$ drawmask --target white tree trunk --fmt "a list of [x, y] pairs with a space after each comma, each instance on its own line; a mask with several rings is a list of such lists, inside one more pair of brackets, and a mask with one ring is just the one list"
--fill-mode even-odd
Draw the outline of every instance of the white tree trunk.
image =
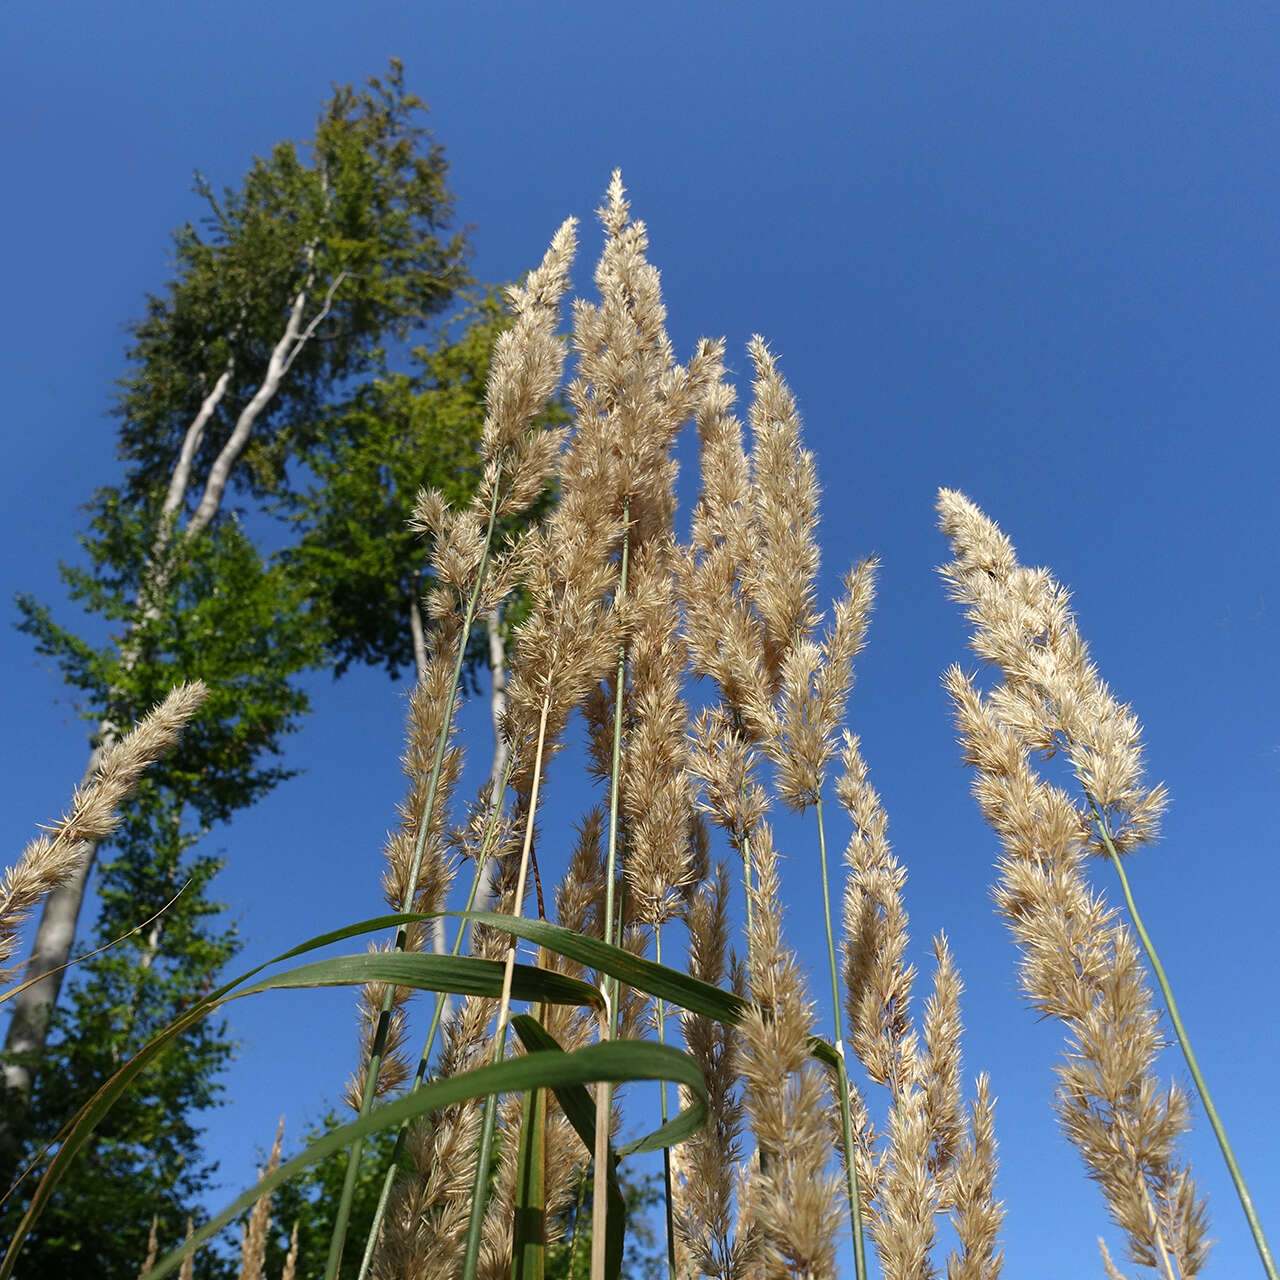
[[[491, 677], [490, 706], [494, 745], [489, 782], [489, 802], [492, 810], [499, 809], [503, 802], [503, 779], [509, 755], [509, 748], [503, 732], [503, 724], [508, 706], [505, 648], [499, 613], [496, 608], [485, 615]], [[484, 866], [476, 902], [477, 910], [492, 909], [497, 871], [496, 863], [491, 857]]]
[[[315, 284], [315, 243], [307, 248], [306, 277], [292, 301], [284, 330], [272, 350], [262, 382], [238, 416], [233, 429], [211, 467], [196, 508], [181, 533], [175, 537], [176, 524], [192, 486], [192, 468], [208, 424], [227, 391], [234, 368], [232, 356], [187, 429], [172, 472], [151, 552], [144, 567], [136, 602], [138, 612], [120, 644], [122, 666], [129, 671], [137, 660], [137, 632], [140, 624], [158, 617], [184, 542], [202, 532], [217, 515], [233, 468], [245, 449], [257, 421], [277, 393], [292, 364], [328, 313], [345, 273], [336, 276], [318, 312], [304, 330], [302, 321]], [[96, 843], [87, 842], [82, 865], [74, 877], [47, 896], [24, 977], [39, 979], [13, 999], [13, 1015], [4, 1041], [2, 1078], [8, 1091], [0, 1117], [0, 1185], [12, 1177], [16, 1135], [28, 1106], [36, 1070], [44, 1053], [49, 1024], [62, 985], [63, 968], [69, 959], [84, 895], [96, 856]], [[91, 776], [105, 750], [119, 739], [121, 728], [105, 718], [100, 724], [85, 777]]]

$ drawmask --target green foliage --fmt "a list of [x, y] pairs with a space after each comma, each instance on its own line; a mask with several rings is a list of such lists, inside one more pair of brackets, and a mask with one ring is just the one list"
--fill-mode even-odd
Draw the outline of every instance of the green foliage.
[[[219, 919], [220, 905], [208, 899], [208, 885], [221, 863], [191, 853], [192, 837], [174, 828], [172, 793], [147, 779], [116, 842], [118, 853], [100, 869], [100, 913], [94, 941], [97, 946], [131, 935], [77, 967], [67, 1000], [57, 1012], [26, 1122], [24, 1154], [32, 1158], [123, 1063], [148, 1043], [175, 1015], [208, 995], [212, 978], [238, 949], [235, 929]], [[205, 1019], [190, 1026], [153, 1061], [96, 1132], [82, 1158], [73, 1163], [24, 1248], [18, 1277], [74, 1276], [86, 1280], [108, 1280], [135, 1274], [146, 1253], [151, 1220], [157, 1216], [159, 1240], [175, 1245], [184, 1236], [188, 1214], [202, 1220], [201, 1200], [210, 1188], [214, 1169], [201, 1158], [199, 1115], [221, 1101], [217, 1075], [233, 1051], [222, 1019]], [[0, 1234], [10, 1236], [34, 1188], [31, 1182], [0, 1211]], [[209, 1280], [232, 1274], [212, 1253], [197, 1262], [197, 1275]], [[150, 925], [131, 933], [140, 921], [162, 912]]]
[[383, 369], [387, 339], [402, 341], [427, 318], [443, 310], [466, 278], [463, 235], [441, 238], [454, 204], [445, 184], [448, 162], [421, 122], [426, 106], [404, 89], [402, 67], [394, 60], [386, 78], [371, 78], [364, 88], [340, 87], [324, 105], [306, 153], [293, 142], [282, 142], [253, 164], [239, 188], [218, 194], [200, 177], [195, 188], [209, 208], [201, 228], [187, 225], [174, 235], [174, 277], [164, 295], [149, 297], [146, 316], [132, 327], [131, 370], [121, 381], [117, 405], [122, 455], [130, 465], [125, 497], [133, 502], [166, 483], [188, 427], [224, 372], [230, 379], [196, 456], [195, 472], [203, 476], [259, 384], [300, 289], [309, 293], [302, 319], [315, 333], [295, 356], [280, 390], [261, 415], [236, 483], [256, 494], [285, 487], [293, 433], [309, 431], [339, 383]]
[[[466, 505], [481, 480], [480, 447], [490, 355], [498, 336], [511, 324], [497, 297], [490, 292], [459, 316], [436, 347], [415, 349], [413, 373], [387, 375], [360, 388], [320, 424], [302, 454], [315, 483], [286, 503], [287, 518], [302, 534], [285, 556], [316, 616], [324, 619], [330, 660], [338, 675], [357, 663], [384, 667], [393, 678], [415, 665], [408, 611], [427, 586], [422, 576], [431, 549], [407, 526], [420, 488], [437, 488], [454, 506]], [[568, 412], [556, 401], [540, 421], [544, 427], [567, 421]], [[550, 494], [530, 513], [535, 519], [545, 512]], [[512, 530], [499, 526], [499, 539]]]
[[61, 567], [70, 597], [106, 620], [136, 620], [125, 648], [111, 639], [95, 647], [56, 622], [48, 609], [20, 596], [21, 628], [33, 636], [38, 651], [57, 660], [66, 683], [84, 694], [85, 718], [129, 725], [181, 681], [200, 676], [211, 688], [211, 696], [156, 775], [194, 809], [202, 826], [226, 820], [289, 774], [268, 760], [280, 754], [282, 736], [292, 731], [308, 703], [292, 678], [315, 662], [321, 646], [289, 576], [278, 566], [264, 561], [235, 515], [224, 517], [185, 544], [185, 560], [174, 568], [167, 593], [153, 605], [151, 616], [140, 618], [131, 602], [139, 587], [153, 522], [121, 501], [117, 490], [103, 490], [97, 495], [90, 534], [82, 540], [92, 568]]

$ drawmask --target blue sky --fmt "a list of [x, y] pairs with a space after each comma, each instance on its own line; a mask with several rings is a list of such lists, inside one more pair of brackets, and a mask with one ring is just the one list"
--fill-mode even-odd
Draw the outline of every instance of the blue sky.
[[[1133, 861], [1132, 875], [1265, 1220], [1280, 1234], [1279, 1113], [1273, 1092], [1275, 824], [1280, 778], [1276, 505], [1280, 179], [1280, 14], [1268, 5], [939, 3], [855, 5], [492, 3], [426, 7], [383, 2], [100, 6], [52, 2], [0, 10], [0, 100], [8, 197], [0, 207], [8, 311], [0, 326], [0, 377], [8, 393], [2, 587], [58, 601], [57, 559], [74, 555], [79, 503], [116, 474], [107, 399], [122, 365], [125, 323], [165, 281], [169, 231], [200, 211], [188, 188], [193, 169], [230, 184], [280, 137], [306, 137], [331, 82], [359, 81], [399, 55], [449, 154], [460, 222], [471, 225], [478, 277], [501, 282], [533, 264], [566, 214], [585, 219], [575, 287], [585, 293], [600, 235], [591, 215], [616, 164], [650, 230], [679, 354], [703, 334], [728, 337], [731, 367], [744, 373], [746, 337], [764, 333], [796, 392], [824, 483], [824, 572], [830, 588], [850, 561], [875, 551], [883, 560], [880, 598], [851, 711], [906, 866], [915, 956], [945, 927], [966, 980], [967, 1071], [989, 1070], [998, 1100], [1009, 1275], [1094, 1275], [1105, 1214], [1048, 1112], [1059, 1032], [1034, 1020], [1015, 991], [1012, 948], [988, 901], [993, 840], [970, 801], [938, 675], [963, 654], [965, 630], [932, 571], [946, 556], [931, 513], [937, 486], [961, 487], [1004, 526], [1027, 562], [1048, 564], [1073, 588], [1080, 624], [1106, 677], [1145, 723], [1150, 770], [1174, 795], [1163, 843]], [[380, 843], [396, 804], [403, 689], [363, 674], [313, 681], [314, 714], [289, 748], [303, 774], [212, 840], [229, 858], [219, 885], [249, 939], [245, 963], [376, 907]], [[233, 1017], [244, 1048], [210, 1139], [233, 1193], [284, 1111], [292, 1126], [318, 1114], [353, 1060], [353, 1016], [345, 996], [309, 995], [241, 1005]], [[11, 854], [63, 806], [85, 758], [84, 734], [64, 691], [17, 632], [0, 627], [5, 717], [4, 837]], [[1257, 1263], [1208, 1131], [1200, 1124], [1188, 1148], [1213, 1204], [1214, 1276], [1248, 1275]], [[784, 871], [794, 937], [818, 985], [822, 972], [811, 842], [797, 836]], [[558, 783], [568, 815], [578, 797], [568, 776]]]

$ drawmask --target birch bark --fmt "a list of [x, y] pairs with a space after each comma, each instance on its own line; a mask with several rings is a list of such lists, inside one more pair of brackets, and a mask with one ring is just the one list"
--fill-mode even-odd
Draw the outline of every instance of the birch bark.
[[[158, 619], [182, 556], [182, 545], [208, 527], [220, 509], [229, 479], [261, 416], [273, 400], [296, 357], [330, 311], [335, 294], [346, 274], [336, 276], [315, 316], [304, 329], [303, 321], [315, 287], [315, 242], [306, 251], [306, 276], [292, 300], [285, 327], [271, 352], [263, 379], [236, 419], [234, 427], [212, 464], [202, 487], [195, 483], [194, 464], [209, 423], [225, 396], [235, 369], [233, 354], [185, 432], [170, 478], [154, 539], [136, 596], [136, 616], [121, 643], [121, 666], [127, 674], [138, 661], [138, 634], [144, 623]], [[3, 1051], [4, 1112], [0, 1117], [0, 1180], [10, 1167], [9, 1156], [27, 1110], [36, 1073], [46, 1045], [50, 1021], [59, 995], [97, 848], [96, 842], [86, 842], [76, 875], [46, 898], [24, 977], [35, 980], [16, 997]], [[84, 780], [89, 780], [105, 751], [119, 739], [120, 727], [105, 717], [99, 724]], [[179, 535], [178, 522], [189, 495], [199, 490], [199, 502]]]

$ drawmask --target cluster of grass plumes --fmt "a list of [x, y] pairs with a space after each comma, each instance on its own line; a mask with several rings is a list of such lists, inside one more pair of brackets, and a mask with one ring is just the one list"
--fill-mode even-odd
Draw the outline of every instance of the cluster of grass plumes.
[[[668, 1271], [672, 1278], [833, 1277], [844, 1252], [861, 1280], [874, 1264], [890, 1280], [996, 1280], [1003, 1266], [994, 1097], [985, 1072], [965, 1090], [959, 962], [940, 933], [923, 1002], [909, 955], [906, 868], [890, 847], [887, 817], [846, 713], [855, 660], [868, 637], [877, 564], [855, 564], [828, 619], [818, 606], [817, 478], [790, 390], [763, 339], [751, 341], [752, 403], [740, 422], [720, 342], [700, 342], [685, 365], [676, 362], [643, 224], [632, 219], [616, 173], [604, 204], [598, 302], [574, 304], [570, 431], [538, 426], [568, 353], [554, 334], [576, 241], [572, 221], [559, 230], [543, 263], [510, 298], [517, 319], [494, 353], [483, 438], [485, 484], [465, 511], [424, 493], [415, 518], [435, 544], [426, 673], [412, 697], [405, 763], [409, 790], [388, 845], [384, 887], [395, 935], [364, 954], [311, 964], [269, 980], [277, 986], [362, 983], [360, 1060], [348, 1095], [356, 1119], [275, 1170], [149, 1272], [169, 1275], [212, 1231], [305, 1164], [346, 1148], [352, 1187], [367, 1133], [394, 1127], [401, 1134], [368, 1239], [345, 1241], [348, 1201], [340, 1205], [325, 1275], [335, 1276], [344, 1248], [360, 1249], [360, 1276], [541, 1277], [571, 1200], [592, 1185], [592, 1207], [575, 1215], [594, 1280], [620, 1275], [625, 1229], [616, 1166], [636, 1151], [664, 1151]], [[1087, 876], [1090, 853], [1113, 860], [1153, 836], [1165, 793], [1143, 782], [1138, 721], [1101, 683], [1054, 579], [1018, 566], [1009, 542], [963, 496], [944, 490], [939, 509], [956, 557], [943, 574], [974, 625], [974, 650], [1002, 676], [989, 690], [957, 668], [947, 675], [979, 804], [1002, 842], [995, 899], [1019, 946], [1022, 985], [1034, 1009], [1062, 1021], [1067, 1037], [1056, 1106], [1136, 1264], [1171, 1280], [1197, 1276], [1206, 1260], [1205, 1212], [1179, 1145], [1190, 1118], [1187, 1098], [1158, 1074], [1162, 1022], [1134, 934]], [[456, 723], [464, 647], [478, 617], [500, 611], [517, 586], [527, 602], [510, 638], [502, 782], [465, 810], [453, 797], [465, 763]], [[778, 808], [811, 813], [828, 942], [829, 1025], [790, 941], [778, 865], [814, 855], [781, 843]], [[686, 423], [697, 428], [702, 483], [687, 544], [677, 534], [675, 441]], [[499, 542], [496, 521], [523, 512], [552, 482], [560, 497], [549, 518]], [[575, 833], [544, 831], [547, 786], [584, 800]], [[1081, 785], [1077, 799], [1035, 774], [1033, 759], [1063, 751]], [[623, 1106], [661, 1085], [632, 1115], [661, 1110], [660, 1127], [621, 1147]], [[437, 994], [413, 1070], [408, 997], [416, 988]], [[588, 776], [566, 783], [555, 758], [581, 725]], [[828, 831], [845, 831], [842, 912], [828, 856]], [[431, 930], [446, 903], [463, 904], [440, 955]], [[255, 1258], [264, 1210], [246, 1229], [246, 1254]], [[492, 886], [492, 912], [472, 912], [479, 884]]]

